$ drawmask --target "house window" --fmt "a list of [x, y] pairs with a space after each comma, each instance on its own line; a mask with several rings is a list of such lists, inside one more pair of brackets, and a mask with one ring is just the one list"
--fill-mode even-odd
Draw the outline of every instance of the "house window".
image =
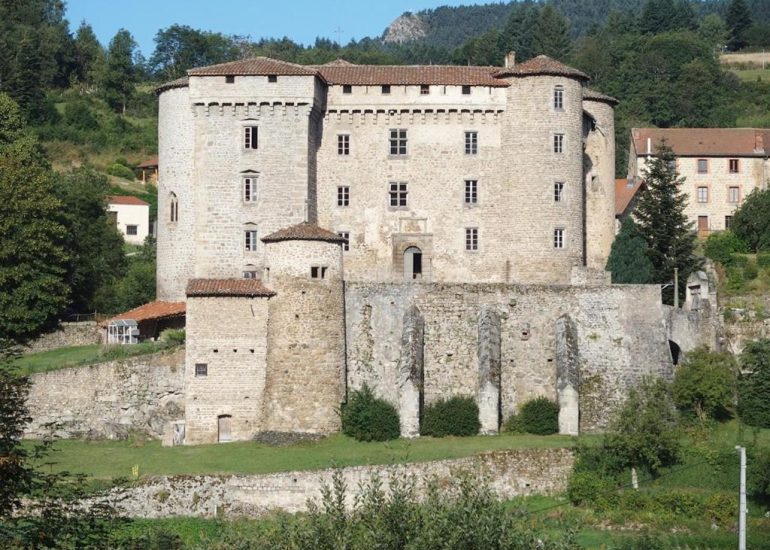
[[697, 202], [700, 203], [707, 203], [708, 201], [708, 187], [704, 186], [701, 186], [697, 188]]
[[478, 132], [474, 131], [465, 132], [465, 155], [476, 155], [478, 152]]
[[391, 129], [389, 141], [390, 145], [390, 155], [407, 155], [407, 129]]
[[244, 149], [258, 149], [258, 127], [254, 126], [248, 126], [244, 128]]
[[349, 251], [349, 245], [350, 233], [346, 231], [342, 231], [344, 232], [337, 232], [338, 236], [346, 240], [342, 243], [342, 247], [343, 251]]
[[729, 159], [729, 173], [739, 173], [739, 159]]
[[390, 94], [391, 92], [391, 86], [389, 85], [382, 85], [381, 89], [381, 93], [385, 95]]
[[235, 81], [235, 76], [233, 75], [227, 75], [225, 78], [225, 82], [228, 84], [233, 84]]
[[407, 207], [407, 183], [403, 182], [391, 182], [389, 186], [389, 205], [392, 207]]
[[564, 234], [565, 230], [562, 228], [555, 228], [554, 231], [554, 248], [559, 249], [563, 249], [565, 244]]
[[206, 377], [207, 375], [207, 364], [205, 363], [196, 363], [195, 366], [195, 376], [198, 377]]
[[246, 279], [257, 279], [257, 273], [256, 269], [252, 269], [250, 268], [243, 271], [243, 278]]
[[554, 202], [564, 202], [564, 186], [565, 186], [564, 182], [554, 182]]
[[562, 86], [556, 86], [554, 89], [553, 102], [554, 100], [554, 108], [558, 110], [563, 110], [564, 108], [563, 95], [564, 97], [564, 90]]
[[126, 228], [126, 233], [127, 235], [136, 236], [138, 233], [138, 226], [136, 225], [127, 225]]
[[554, 134], [553, 141], [553, 149], [554, 153], [563, 153], [564, 143], [564, 134]]
[[697, 173], [700, 174], [704, 174], [708, 173], [708, 160], [706, 159], [698, 159], [697, 162]]
[[338, 138], [338, 155], [344, 155], [346, 156], [350, 154], [350, 136], [346, 134], [341, 134], [337, 136]]
[[173, 192], [170, 195], [170, 219], [169, 217], [170, 222], [178, 222], [178, 201], [177, 197]]
[[420, 88], [420, 94], [423, 95], [429, 95], [430, 93], [430, 89], [429, 85], [421, 85]]
[[731, 229], [732, 222], [733, 216], [728, 216], [730, 215], [726, 216], [725, 217], [725, 229]]
[[465, 228], [465, 247], [466, 251], [478, 251], [478, 228], [472, 227], [474, 228]]
[[325, 279], [327, 268], [326, 266], [311, 266], [311, 279], [317, 280], [321, 280]]
[[257, 230], [245, 230], [245, 251], [249, 252], [253, 252], [257, 250]]
[[465, 180], [465, 205], [474, 205], [478, 203], [478, 180]]
[[257, 178], [253, 176], [248, 177], [243, 177], [243, 200], [248, 203], [257, 201]]
[[268, 75], [267, 79], [268, 83], [276, 83], [278, 79], [277, 75]]
[[352, 94], [352, 85], [343, 85], [342, 90], [343, 94]]
[[337, 191], [337, 206], [349, 206], [350, 188], [349, 186], [338, 186]]
[[738, 203], [740, 200], [740, 188], [736, 186], [730, 186], [728, 189], [728, 203]]
[[470, 95], [471, 93], [471, 86], [469, 85], [463, 85], [462, 88], [462, 95]]

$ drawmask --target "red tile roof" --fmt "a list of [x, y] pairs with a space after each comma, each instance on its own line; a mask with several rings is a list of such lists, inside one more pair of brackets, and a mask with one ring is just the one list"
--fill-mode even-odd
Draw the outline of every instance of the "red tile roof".
[[132, 196], [108, 196], [107, 198], [108, 204], [113, 205], [130, 205], [149, 206], [148, 203], [136, 197]]
[[497, 72], [495, 76], [499, 77], [523, 77], [537, 75], [544, 75], [573, 77], [582, 80], [590, 80], [589, 76], [582, 72], [557, 61], [545, 55], [541, 55], [524, 62], [516, 64], [511, 67], [502, 69]]
[[188, 76], [195, 76], [269, 75], [317, 76], [318, 72], [315, 68], [282, 61], [265, 57], [256, 57], [254, 58], [241, 60], [188, 70]]
[[264, 237], [261, 240], [266, 243], [293, 240], [323, 241], [334, 243], [344, 243], [345, 239], [334, 233], [307, 222], [305, 222], [286, 228], [282, 229]]
[[615, 179], [615, 216], [623, 216], [638, 192], [644, 184], [643, 180], [641, 178], [631, 179]]
[[140, 164], [139, 163], [138, 168], [149, 168], [158, 167], [159, 165], [159, 160], [157, 155], [146, 160]]
[[584, 88], [583, 93], [583, 99], [585, 100], [603, 102], [608, 103], [612, 105], [616, 105], [620, 102], [616, 98], [609, 96], [588, 88]]
[[460, 85], [503, 87], [509, 86], [508, 82], [493, 77], [500, 67], [431, 65], [376, 65], [329, 64], [316, 67], [319, 72], [329, 84], [338, 85]]
[[649, 138], [650, 150], [654, 153], [659, 143], [664, 139], [677, 156], [766, 156], [770, 151], [770, 129], [746, 128], [678, 128], [674, 129], [634, 128], [632, 134], [637, 154], [642, 155], [647, 154]]
[[178, 79], [170, 81], [160, 85], [155, 89], [155, 93], [158, 94], [170, 89], [188, 87], [189, 83], [189, 77], [185, 76]]
[[104, 324], [118, 320], [133, 320], [139, 322], [150, 320], [155, 320], [186, 315], [186, 306], [185, 302], [175, 302], [153, 301], [116, 316], [108, 320]]
[[256, 279], [193, 279], [188, 282], [186, 293], [188, 297], [214, 297], [218, 296], [227, 297], [270, 297], [275, 295], [275, 292], [265, 287], [262, 282]]

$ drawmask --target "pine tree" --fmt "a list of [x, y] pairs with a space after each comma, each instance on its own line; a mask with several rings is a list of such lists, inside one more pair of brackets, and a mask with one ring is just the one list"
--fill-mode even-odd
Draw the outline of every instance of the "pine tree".
[[102, 94], [110, 107], [125, 114], [127, 104], [132, 98], [135, 92], [135, 85], [137, 78], [137, 68], [134, 62], [137, 45], [131, 34], [126, 29], [120, 29], [110, 42], [107, 55], [107, 60], [102, 82]]
[[536, 55], [546, 55], [559, 60], [563, 60], [569, 55], [571, 47], [570, 32], [570, 26], [568, 20], [548, 3], [541, 11], [534, 29], [533, 42], [533, 53]]
[[747, 42], [745, 36], [745, 32], [751, 27], [752, 23], [751, 13], [744, 0], [731, 0], [726, 17], [726, 21], [730, 36], [728, 42], [728, 47], [733, 51], [739, 50], [747, 46]]
[[[653, 282], [668, 283], [673, 279], [674, 268], [678, 268], [680, 281], [686, 281], [689, 274], [700, 267], [702, 261], [695, 255], [696, 237], [692, 222], [689, 222], [684, 211], [687, 204], [687, 196], [680, 190], [685, 178], [680, 178], [676, 169], [674, 153], [664, 140], [657, 149], [656, 154], [648, 163], [645, 176], [645, 187], [642, 191], [634, 213], [640, 232], [646, 241], [648, 248], [648, 255], [653, 267]], [[664, 300], [668, 303], [673, 303], [673, 288], [669, 285], [664, 292]], [[684, 291], [686, 284], [679, 287]]]
[[648, 34], [657, 34], [672, 29], [672, 22], [676, 15], [676, 8], [673, 0], [648, 0], [644, 6], [640, 20], [640, 28], [643, 33]]
[[92, 88], [96, 83], [97, 79], [104, 67], [105, 59], [105, 53], [94, 32], [92, 27], [84, 21], [83, 21], [77, 31], [74, 44], [75, 70], [78, 80], [89, 88]]
[[533, 35], [535, 26], [539, 16], [539, 11], [536, 7], [525, 4], [517, 4], [513, 8], [509, 17], [499, 36], [498, 49], [502, 56], [512, 51], [516, 53], [516, 58], [517, 62], [525, 61], [533, 57]]
[[637, 225], [629, 216], [623, 221], [621, 228], [612, 245], [606, 268], [612, 275], [612, 283], [617, 284], [647, 284], [653, 282], [653, 266], [648, 257], [648, 246]]

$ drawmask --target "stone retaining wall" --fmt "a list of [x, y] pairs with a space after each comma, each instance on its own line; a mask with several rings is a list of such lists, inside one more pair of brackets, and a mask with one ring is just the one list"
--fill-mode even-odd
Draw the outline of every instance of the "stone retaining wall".
[[63, 347], [89, 345], [101, 343], [101, 331], [98, 325], [95, 321], [86, 321], [84, 322], [60, 323], [58, 327], [53, 331], [42, 335], [25, 347], [25, 353], [34, 353], [52, 350]]

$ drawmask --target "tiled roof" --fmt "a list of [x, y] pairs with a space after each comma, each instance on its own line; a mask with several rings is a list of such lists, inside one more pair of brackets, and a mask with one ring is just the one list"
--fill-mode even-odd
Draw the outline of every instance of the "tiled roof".
[[510, 86], [507, 82], [494, 78], [495, 72], [500, 71], [498, 67], [431, 65], [374, 65], [329, 64], [316, 67], [319, 72], [329, 84], [340, 85], [461, 85], [503, 87]]
[[620, 216], [624, 215], [629, 206], [632, 202], [638, 191], [642, 188], [644, 181], [640, 178], [630, 179], [615, 179], [615, 215]]
[[205, 67], [195, 68], [187, 71], [189, 76], [196, 76], [261, 75], [283, 75], [306, 76], [315, 76], [319, 72], [314, 68], [277, 60], [265, 57], [256, 57], [249, 59], [239, 60]]
[[770, 129], [744, 128], [678, 128], [674, 129], [634, 128], [632, 134], [637, 154], [642, 155], [647, 154], [649, 141], [650, 151], [654, 154], [659, 143], [664, 139], [677, 156], [766, 156], [770, 151]]
[[130, 205], [149, 206], [148, 203], [136, 197], [132, 196], [108, 196], [107, 198], [108, 204], [113, 205]]
[[585, 100], [603, 102], [608, 103], [612, 105], [616, 105], [620, 102], [616, 98], [609, 96], [588, 88], [584, 88], [583, 93], [583, 99]]
[[160, 85], [155, 89], [155, 93], [158, 94], [170, 89], [188, 87], [189, 83], [189, 78], [186, 76], [170, 81]]
[[589, 76], [582, 72], [557, 61], [545, 55], [541, 55], [524, 62], [516, 64], [511, 67], [502, 69], [497, 72], [495, 76], [499, 78], [504, 77], [521, 77], [537, 75], [544, 75], [572, 77], [583, 80], [590, 80]]
[[157, 155], [146, 160], [140, 164], [139, 163], [138, 168], [146, 168], [157, 167], [159, 164], [159, 160]]
[[186, 290], [186, 295], [196, 297], [213, 297], [217, 296], [232, 297], [236, 296], [245, 297], [270, 297], [277, 294], [264, 286], [260, 280], [254, 279], [193, 279], [188, 282]]
[[293, 240], [323, 241], [334, 243], [344, 243], [345, 239], [334, 233], [307, 222], [305, 222], [286, 228], [282, 229], [264, 237], [261, 240], [266, 243]]
[[118, 320], [132, 320], [139, 322], [150, 320], [155, 320], [186, 315], [186, 306], [185, 302], [175, 302], [153, 301], [116, 316], [108, 320], [105, 324]]

